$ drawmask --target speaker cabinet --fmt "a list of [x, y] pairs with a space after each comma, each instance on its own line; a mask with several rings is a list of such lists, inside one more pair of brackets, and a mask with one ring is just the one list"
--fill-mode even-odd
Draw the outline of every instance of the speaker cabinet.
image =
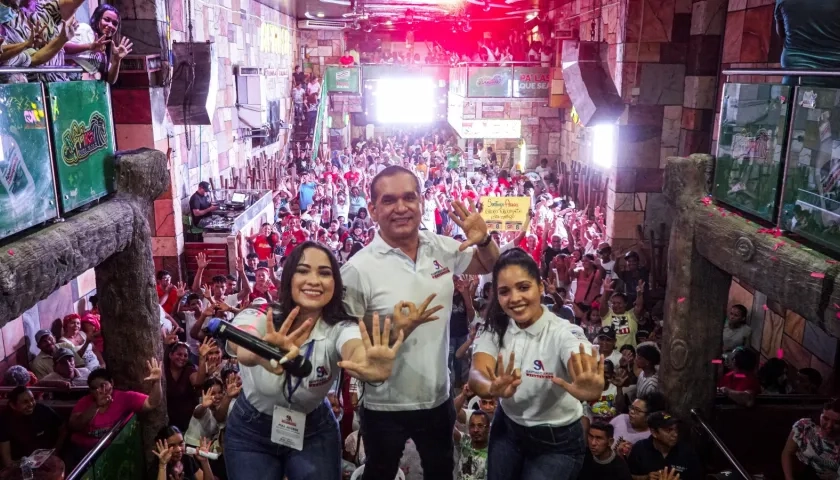
[[198, 43], [174, 42], [172, 49], [174, 56], [174, 64], [169, 95], [167, 102], [167, 109], [174, 125], [211, 125], [216, 105], [216, 96], [218, 92], [218, 67], [214, 44], [209, 42]]
[[573, 104], [582, 124], [586, 126], [593, 126], [600, 123], [613, 123], [620, 117], [624, 109], [624, 104], [611, 77], [601, 61], [600, 49], [601, 42], [584, 42], [567, 40], [563, 42], [562, 57], [563, 79], [565, 83], [565, 89]]

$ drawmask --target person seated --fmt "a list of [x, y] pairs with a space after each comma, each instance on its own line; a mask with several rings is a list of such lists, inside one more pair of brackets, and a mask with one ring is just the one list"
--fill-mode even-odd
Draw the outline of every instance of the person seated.
[[71, 450], [68, 455], [68, 469], [72, 469], [92, 447], [129, 413], [147, 412], [160, 406], [162, 396], [160, 363], [155, 359], [147, 360], [148, 375], [142, 381], [152, 384], [149, 396], [139, 392], [118, 390], [114, 389], [113, 377], [107, 369], [98, 369], [90, 374], [87, 381], [90, 393], [79, 400], [73, 408], [68, 422], [71, 433]]
[[156, 446], [152, 453], [158, 458], [156, 480], [163, 480], [175, 479], [184, 480], [214, 480], [214, 476], [208, 459], [199, 452], [210, 452], [210, 442], [206, 439], [201, 439], [200, 445], [195, 454], [186, 455], [186, 445], [181, 431], [175, 426], [167, 426], [160, 430], [156, 438]]
[[629, 414], [620, 414], [609, 423], [614, 427], [615, 447], [617, 453], [626, 458], [635, 443], [650, 437], [650, 432], [646, 417], [653, 413], [665, 410], [667, 405], [665, 398], [661, 393], [655, 392], [636, 399], [629, 408]]
[[43, 329], [36, 332], [34, 336], [36, 345], [41, 350], [30, 363], [30, 368], [39, 380], [41, 379], [54, 371], [53, 356], [57, 348], [56, 340], [49, 329]]
[[614, 436], [614, 426], [597, 420], [589, 426], [587, 437], [588, 451], [585, 457], [579, 480], [631, 480], [630, 470], [623, 458], [613, 450]]
[[650, 429], [650, 437], [634, 443], [627, 461], [634, 480], [638, 478], [657, 480], [668, 472], [675, 470], [679, 473], [680, 480], [699, 480], [705, 478], [700, 458], [688, 441], [679, 437], [678, 419], [663, 411], [653, 413], [648, 415], [647, 422]]
[[49, 407], [37, 402], [32, 392], [25, 386], [17, 386], [8, 395], [8, 407], [0, 415], [0, 462], [4, 468], [39, 449], [53, 449], [57, 451], [61, 449], [67, 436], [66, 423]]
[[737, 347], [732, 354], [732, 362], [733, 370], [724, 375], [718, 382], [718, 392], [740, 405], [750, 407], [754, 404], [755, 396], [761, 393], [761, 387], [756, 375], [755, 370], [758, 364], [758, 359], [755, 353], [742, 347]]
[[[34, 373], [19, 365], [13, 365], [7, 369], [3, 376], [3, 386], [11, 387], [26, 386], [33, 386], [38, 383], [38, 380]], [[1, 395], [0, 398], [4, 398]]]
[[67, 389], [73, 386], [84, 386], [88, 384], [88, 378], [91, 372], [86, 368], [76, 368], [75, 363], [76, 354], [72, 350], [62, 347], [56, 350], [53, 356], [54, 368], [53, 372], [40, 379], [39, 386]]
[[794, 383], [794, 389], [796, 393], [806, 395], [814, 395], [818, 394], [823, 382], [822, 375], [815, 369], [807, 367], [798, 370]]
[[199, 446], [202, 438], [208, 439], [211, 443], [211, 451], [216, 451], [220, 450], [218, 443], [220, 430], [220, 426], [215, 414], [221, 405], [225, 394], [221, 378], [211, 377], [206, 380], [203, 386], [203, 392], [201, 401], [195, 408], [187, 430], [184, 435], [184, 439], [187, 445], [196, 447]]
[[840, 400], [834, 399], [824, 406], [818, 422], [814, 422], [811, 418], [803, 418], [794, 423], [781, 455], [781, 462], [785, 480], [812, 480], [828, 478], [836, 478], [838, 461], [840, 463]]
[[71, 314], [64, 317], [62, 321], [63, 331], [63, 336], [58, 341], [58, 346], [67, 348], [73, 351], [76, 355], [76, 364], [87, 369], [92, 370], [100, 367], [104, 362], [99, 354], [93, 348], [93, 339], [88, 337], [82, 329], [81, 318], [78, 314]]

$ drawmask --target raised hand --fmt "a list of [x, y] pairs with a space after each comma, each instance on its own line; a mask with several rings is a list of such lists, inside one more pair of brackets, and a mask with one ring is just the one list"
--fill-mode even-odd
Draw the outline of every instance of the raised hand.
[[488, 366], [486, 373], [491, 383], [489, 390], [489, 394], [494, 397], [509, 398], [515, 394], [516, 390], [521, 383], [521, 374], [519, 370], [514, 368], [515, 362], [515, 353], [511, 352], [509, 358], [509, 365], [505, 368], [502, 354], [498, 354], [495, 370]]
[[172, 456], [172, 450], [169, 448], [164, 440], [157, 440], [155, 447], [152, 452], [158, 459], [161, 466], [168, 464]]
[[178, 334], [182, 329], [176, 325], [171, 332], [165, 337], [163, 341], [164, 345], [169, 346], [174, 344], [179, 341]]
[[487, 238], [487, 227], [485, 222], [481, 215], [476, 212], [473, 200], [469, 199], [469, 208], [462, 202], [456, 200], [452, 202], [453, 213], [450, 217], [464, 232], [467, 239], [463, 242], [459, 248], [460, 252], [468, 248], [468, 247], [482, 243]]
[[563, 379], [555, 376], [552, 380], [553, 383], [563, 388], [570, 394], [577, 399], [581, 401], [591, 401], [600, 398], [605, 386], [604, 377], [604, 361], [603, 356], [599, 354], [597, 349], [593, 347], [590, 355], [586, 353], [585, 346], [581, 343], [579, 347], [579, 353], [573, 353], [569, 363], [569, 374], [573, 383], [568, 383]]
[[206, 464], [210, 460], [206, 457], [199, 454], [202, 452], [207, 453], [211, 453], [211, 448], [212, 442], [208, 438], [201, 436], [199, 446], [196, 450], [196, 452], [193, 456], [198, 462], [202, 464]]
[[359, 327], [365, 352], [365, 358], [359, 362], [348, 360], [338, 362], [338, 366], [346, 370], [349, 374], [366, 382], [377, 382], [386, 380], [391, 374], [393, 362], [404, 338], [404, 332], [400, 331], [393, 346], [388, 347], [391, 334], [391, 319], [386, 317], [384, 327], [380, 333], [380, 321], [378, 313], [373, 313], [372, 331], [369, 336], [364, 320], [359, 322]]
[[607, 276], [607, 278], [605, 278], [603, 283], [605, 292], [613, 292], [615, 287], [615, 283], [614, 279], [610, 276]]
[[68, 40], [72, 39], [75, 35], [76, 30], [79, 24], [75, 17], [68, 18], [70, 19], [62, 21], [63, 28], [61, 34]]
[[[300, 308], [296, 307], [290, 313], [284, 321], [279, 330], [275, 330], [273, 319], [273, 310], [269, 309], [266, 315], [266, 332], [262, 339], [281, 350], [288, 352], [284, 359], [284, 363], [298, 356], [299, 354], [299, 347], [309, 335], [314, 325], [312, 320], [308, 319], [296, 329], [290, 333], [288, 333], [299, 312]], [[278, 375], [282, 374], [284, 370], [281, 363], [272, 360], [271, 365], [271, 372]]]
[[152, 358], [147, 361], [147, 368], [149, 373], [144, 379], [144, 381], [160, 381], [162, 375], [161, 364], [156, 358]]
[[544, 288], [546, 294], [549, 295], [553, 295], [557, 293], [557, 289], [555, 284], [552, 282], [545, 280], [543, 280]]
[[663, 470], [659, 471], [659, 480], [680, 480], [680, 475], [677, 470], [673, 468], [665, 467]]
[[412, 329], [425, 323], [440, 319], [433, 315], [444, 308], [440, 305], [427, 309], [431, 302], [436, 296], [436, 294], [432, 294], [421, 304], [419, 308], [412, 302], [401, 301], [394, 306], [393, 323], [400, 330], [408, 328]]
[[93, 52], [104, 52], [107, 45], [111, 43], [111, 39], [105, 35], [101, 35], [94, 40], [90, 45], [89, 50]]
[[238, 397], [241, 392], [242, 386], [240, 380], [239, 374], [230, 374], [227, 379], [226, 386], [225, 394], [229, 397], [234, 398]]
[[123, 37], [118, 44], [115, 44], [115, 47], [112, 51], [112, 57], [114, 57], [118, 60], [124, 59], [127, 55], [131, 53], [133, 49], [133, 44], [127, 37]]
[[208, 408], [213, 405], [214, 401], [213, 396], [211, 392], [211, 389], [208, 389], [202, 392], [202, 394], [201, 407]]
[[199, 347], [199, 356], [206, 358], [209, 353], [217, 346], [214, 339], [209, 337], [205, 337]]
[[210, 262], [210, 260], [209, 260], [204, 252], [199, 252], [196, 257], [197, 265], [198, 269], [205, 269], [209, 266]]
[[176, 294], [179, 299], [183, 297], [186, 293], [187, 287], [185, 282], [178, 282], [176, 288]]
[[637, 286], [636, 290], [637, 294], [640, 294], [644, 292], [645, 284], [644, 280], [639, 280]]

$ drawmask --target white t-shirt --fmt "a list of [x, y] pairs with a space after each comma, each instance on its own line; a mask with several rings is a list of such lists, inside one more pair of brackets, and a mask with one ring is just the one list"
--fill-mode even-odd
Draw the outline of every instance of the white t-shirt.
[[[287, 385], [285, 373], [278, 376], [266, 370], [261, 366], [249, 367], [241, 365], [242, 391], [249, 403], [262, 413], [272, 416], [275, 405], [308, 414], [323, 403], [333, 383], [338, 370], [337, 363], [340, 359], [341, 349], [347, 341], [362, 338], [357, 324], [350, 322], [343, 322], [329, 326], [323, 319], [319, 319], [306, 342], [300, 347], [301, 355], [307, 355], [313, 366], [312, 371], [308, 377], [301, 379], [291, 376]], [[261, 337], [265, 334], [265, 315], [257, 310], [266, 301], [260, 298], [255, 300], [250, 307], [242, 311], [234, 318], [233, 325], [240, 327], [248, 327]], [[293, 388], [292, 403], [287, 399], [289, 387]]]
[[578, 353], [581, 343], [590, 352], [592, 347], [582, 328], [558, 317], [543, 307], [543, 315], [534, 323], [523, 330], [511, 319], [504, 336], [503, 348], [499, 348], [497, 334], [487, 330], [477, 339], [476, 354], [488, 354], [495, 360], [500, 353], [504, 359], [508, 359], [511, 352], [515, 353], [516, 368], [521, 372], [522, 383], [511, 398], [501, 399], [500, 403], [508, 417], [518, 425], [531, 426], [546, 424], [553, 426], [566, 426], [579, 420], [583, 414], [581, 402], [551, 381], [556, 376], [570, 382], [567, 364], [573, 353]]
[[621, 414], [611, 420], [610, 423], [614, 428], [614, 445], [618, 444], [620, 440], [625, 440], [633, 444], [639, 441], [647, 438], [651, 435], [649, 430], [641, 431], [635, 430], [630, 423], [629, 416], [628, 414]]
[[191, 416], [188, 428], [184, 436], [184, 440], [187, 445], [194, 446], [199, 446], [201, 438], [206, 438], [213, 443], [217, 443], [221, 425], [218, 423], [210, 409], [205, 409], [204, 413], [201, 419], [194, 418], [196, 416]]
[[437, 295], [429, 307], [440, 305], [444, 308], [436, 314], [440, 320], [421, 325], [406, 339], [394, 363], [391, 378], [376, 386], [368, 385], [362, 400], [366, 408], [384, 411], [401, 411], [433, 408], [442, 404], [449, 396], [449, 376], [447, 367], [449, 326], [454, 290], [453, 275], [460, 275], [467, 269], [473, 257], [474, 247], [459, 252], [460, 242], [427, 230], [419, 232], [419, 244], [416, 263], [398, 248], [391, 248], [378, 233], [374, 240], [349, 260], [341, 269], [345, 291], [343, 300], [346, 312], [353, 317], [369, 320], [375, 311], [383, 317], [392, 314], [395, 305], [402, 301], [412, 302], [419, 306], [431, 293]]

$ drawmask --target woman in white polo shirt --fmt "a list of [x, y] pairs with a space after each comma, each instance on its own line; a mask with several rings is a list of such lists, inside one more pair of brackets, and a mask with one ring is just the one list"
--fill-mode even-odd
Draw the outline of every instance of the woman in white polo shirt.
[[583, 413], [581, 402], [599, 399], [604, 386], [603, 359], [591, 345], [580, 327], [559, 318], [540, 304], [543, 289], [538, 266], [528, 254], [517, 248], [502, 254], [494, 267], [492, 280], [495, 290], [487, 316], [486, 329], [477, 340], [470, 377], [470, 388], [482, 398], [500, 397], [500, 401], [491, 426], [488, 455], [487, 480], [558, 480], [575, 479], [582, 466], [586, 445], [581, 420]]
[[[387, 319], [380, 335], [378, 316], [374, 317], [372, 342], [364, 325], [345, 315], [341, 296], [343, 287], [336, 258], [323, 246], [313, 242], [304, 242], [290, 253], [281, 277], [282, 302], [270, 305], [259, 299], [234, 318], [234, 325], [251, 332], [288, 353], [287, 358], [303, 356], [312, 363], [312, 372], [306, 379], [287, 375], [281, 366], [263, 359], [243, 348], [228, 342], [229, 353], [238, 356], [241, 367], [242, 391], [228, 417], [224, 437], [227, 471], [229, 480], [275, 479], [302, 480], [339, 480], [341, 476], [341, 444], [338, 424], [326, 397], [341, 369], [365, 382], [378, 382], [390, 377], [393, 362], [403, 338], [402, 332], [392, 347], [388, 347], [391, 319]], [[288, 315], [280, 327], [274, 318], [282, 318], [286, 311]]]

